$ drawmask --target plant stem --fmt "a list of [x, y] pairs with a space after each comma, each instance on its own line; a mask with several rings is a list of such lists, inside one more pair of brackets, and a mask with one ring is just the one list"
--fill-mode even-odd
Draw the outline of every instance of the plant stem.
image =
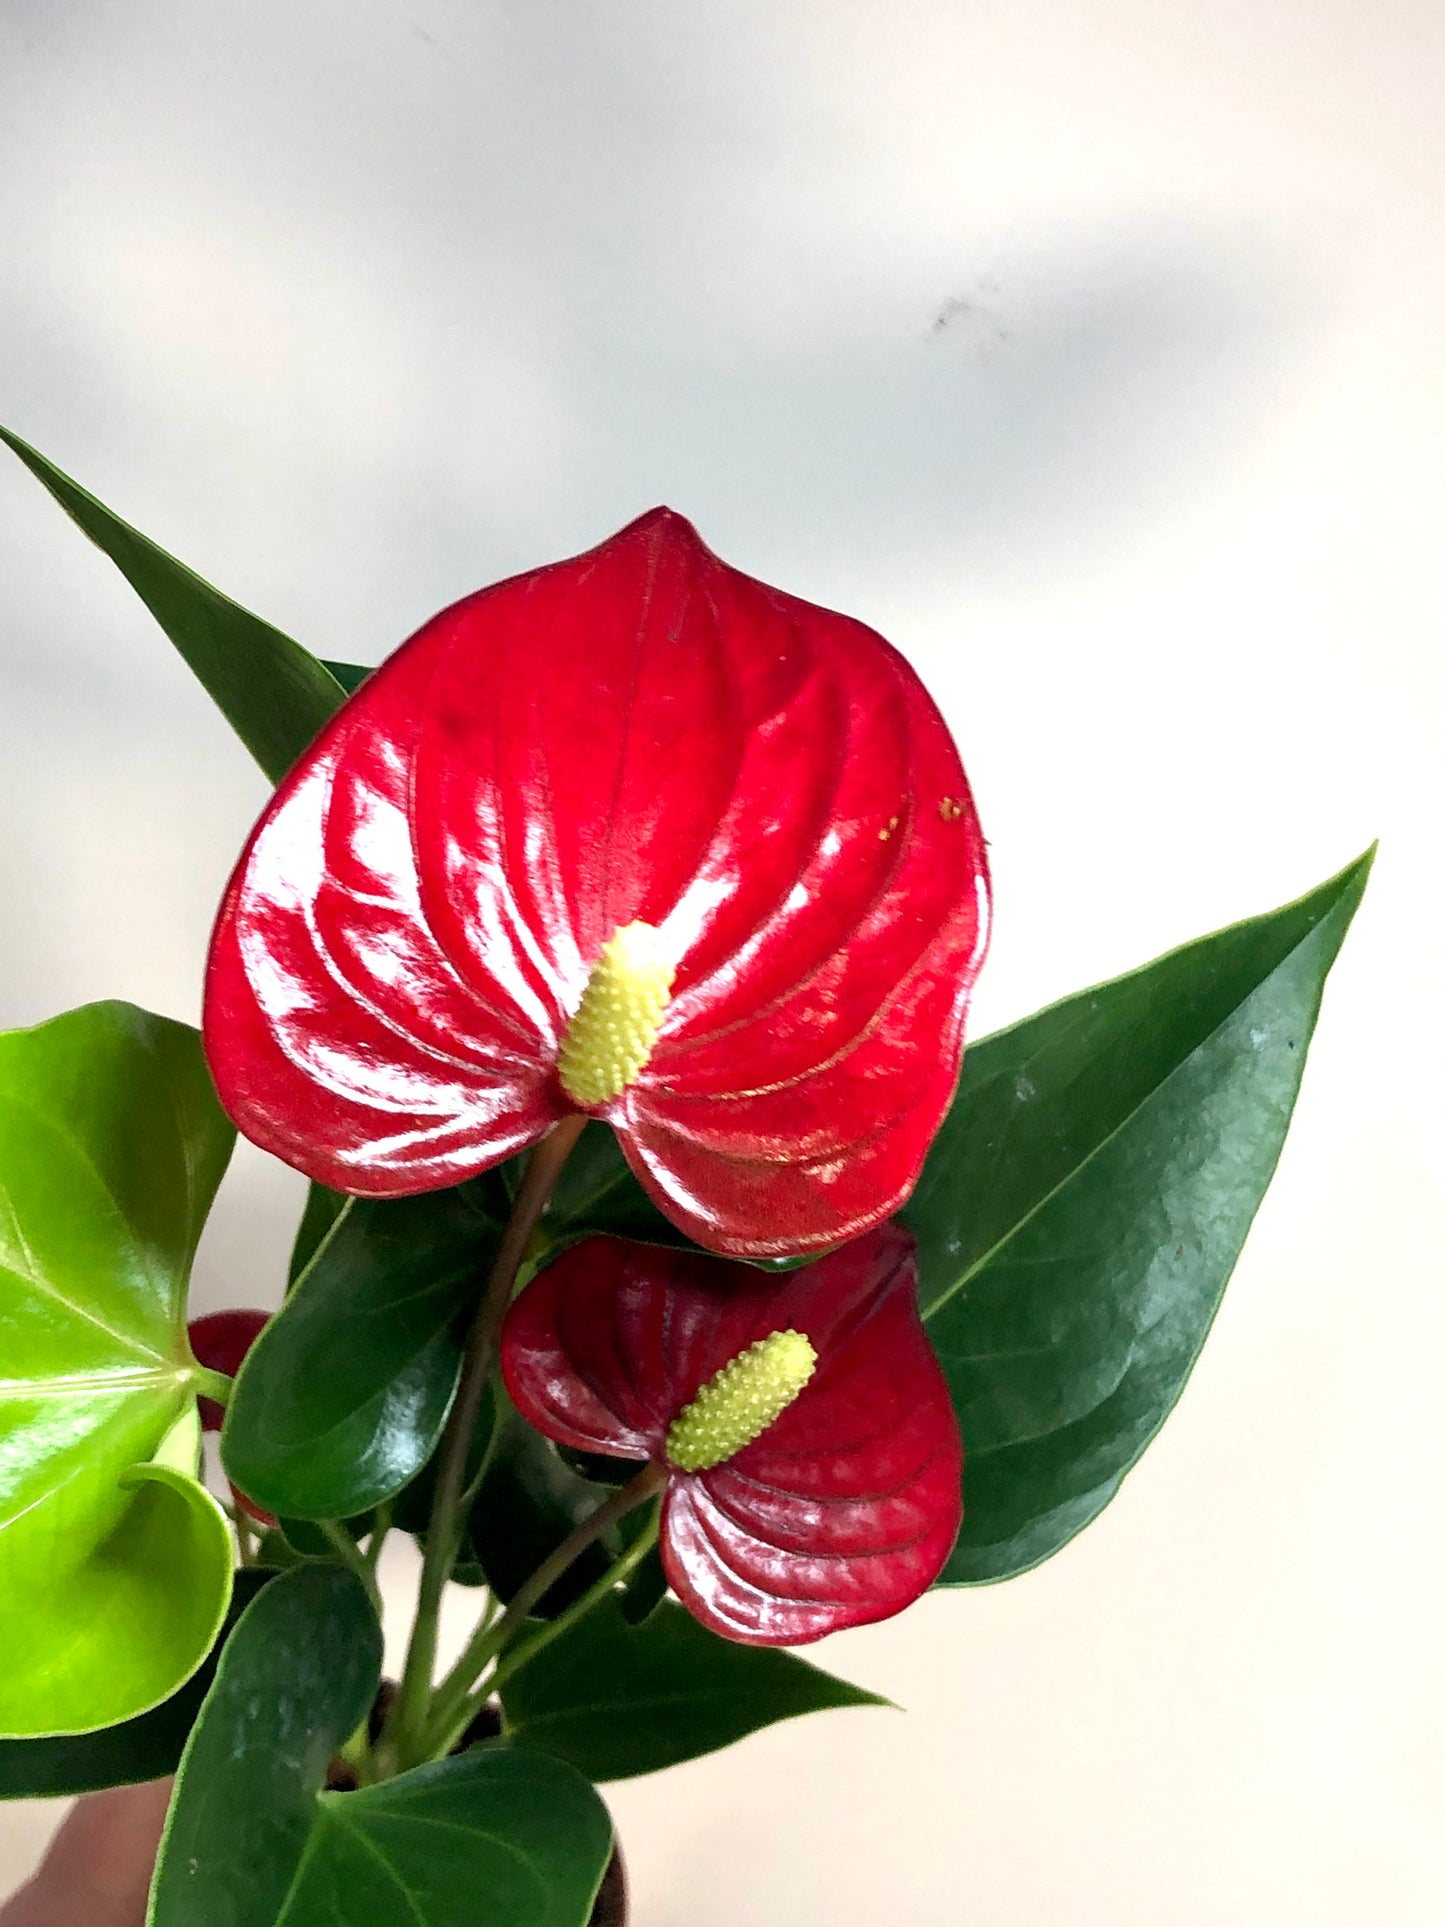
[[234, 1381], [230, 1376], [210, 1368], [193, 1365], [193, 1384], [197, 1396], [206, 1397], [225, 1408], [228, 1404]]
[[586, 1124], [585, 1116], [579, 1112], [561, 1121], [534, 1149], [513, 1206], [467, 1340], [461, 1376], [439, 1450], [437, 1483], [428, 1529], [415, 1619], [402, 1679], [385, 1736], [402, 1764], [409, 1762], [426, 1719], [434, 1669], [440, 1601], [457, 1552], [466, 1517], [462, 1501], [467, 1453], [503, 1323], [526, 1249], [562, 1167]]
[[236, 1534], [239, 1564], [243, 1567], [249, 1567], [255, 1563], [257, 1550], [257, 1540], [250, 1523], [238, 1505], [234, 1509], [228, 1508]]
[[590, 1588], [553, 1619], [543, 1624], [530, 1638], [520, 1642], [505, 1653], [485, 1685], [488, 1695], [498, 1691], [505, 1680], [525, 1665], [540, 1651], [569, 1629], [627, 1579], [658, 1542], [659, 1519], [655, 1516]]
[[373, 1574], [377, 1571], [382, 1548], [391, 1529], [392, 1509], [389, 1503], [383, 1503], [375, 1509], [373, 1524], [365, 1555], [366, 1564]]
[[374, 1570], [369, 1560], [343, 1526], [337, 1521], [318, 1522], [320, 1530], [339, 1558], [364, 1584], [379, 1620], [382, 1616], [382, 1604]]
[[[450, 1674], [438, 1689], [428, 1735], [427, 1757], [433, 1756], [444, 1740], [449, 1746], [478, 1709], [469, 1702], [479, 1674], [516, 1633], [534, 1607], [576, 1559], [628, 1513], [654, 1496], [666, 1481], [666, 1467], [652, 1461], [577, 1526], [514, 1595], [504, 1614], [493, 1623], [480, 1625]], [[598, 1601], [638, 1563], [656, 1537], [656, 1527], [641, 1536], [578, 1602], [521, 1649], [528, 1657]]]

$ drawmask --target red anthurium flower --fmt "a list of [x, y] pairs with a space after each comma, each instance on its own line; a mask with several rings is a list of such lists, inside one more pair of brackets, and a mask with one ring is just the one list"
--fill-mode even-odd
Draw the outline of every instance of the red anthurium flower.
[[893, 1615], [932, 1584], [954, 1546], [961, 1520], [961, 1444], [947, 1386], [918, 1318], [912, 1240], [899, 1226], [887, 1225], [781, 1281], [708, 1256], [594, 1237], [574, 1246], [537, 1277], [510, 1311], [502, 1340], [502, 1371], [520, 1412], [546, 1436], [582, 1450], [659, 1462], [666, 1467], [660, 1542], [669, 1583], [687, 1608], [708, 1628], [749, 1644], [794, 1644]]
[[882, 1221], [909, 1192], [956, 1083], [965, 1005], [986, 941], [985, 848], [959, 759], [939, 713], [906, 663], [872, 630], [749, 579], [714, 557], [683, 518], [658, 509], [585, 556], [515, 578], [464, 600], [430, 622], [361, 687], [280, 788], [247, 847], [220, 913], [208, 973], [204, 1035], [220, 1093], [242, 1131], [315, 1179], [352, 1194], [394, 1196], [453, 1184], [534, 1142], [570, 1112], [605, 1117], [658, 1207], [701, 1244], [745, 1256], [823, 1249]]
[[[199, 1365], [234, 1378], [250, 1348], [269, 1320], [269, 1314], [252, 1310], [226, 1310], [192, 1319], [187, 1327], [192, 1354]], [[202, 1395], [197, 1401], [204, 1432], [219, 1432], [224, 1420], [224, 1408], [216, 1401]], [[228, 1482], [237, 1505], [260, 1524], [272, 1526], [277, 1523], [274, 1516], [258, 1507], [232, 1481]]]

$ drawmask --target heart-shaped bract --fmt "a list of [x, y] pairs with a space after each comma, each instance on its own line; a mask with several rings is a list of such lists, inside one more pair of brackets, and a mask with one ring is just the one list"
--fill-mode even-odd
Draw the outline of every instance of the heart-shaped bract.
[[[918, 1317], [912, 1239], [889, 1224], [781, 1280], [702, 1254], [593, 1237], [571, 1248], [534, 1280], [510, 1311], [501, 1343], [507, 1390], [524, 1417], [553, 1440], [580, 1450], [666, 1463], [660, 1539], [669, 1584], [699, 1621], [728, 1638], [756, 1644], [798, 1644], [900, 1612], [932, 1583], [952, 1550], [961, 1522], [961, 1445], [949, 1392]], [[777, 1418], [723, 1462], [690, 1472], [669, 1458], [700, 1391], [759, 1341], [787, 1331], [807, 1338], [817, 1358], [811, 1375]]]
[[367, 680], [284, 782], [251, 838], [220, 912], [209, 964], [204, 1037], [223, 1103], [245, 1134], [321, 1183], [356, 1194], [388, 1197], [450, 1185], [519, 1151], [575, 1111], [606, 1118], [658, 1208], [704, 1246], [749, 1257], [824, 1249], [881, 1222], [909, 1192], [957, 1081], [965, 1006], [987, 936], [985, 847], [957, 753], [938, 711], [903, 658], [864, 625], [771, 589], [721, 563], [680, 516], [657, 509], [590, 553], [485, 589], [438, 616]]

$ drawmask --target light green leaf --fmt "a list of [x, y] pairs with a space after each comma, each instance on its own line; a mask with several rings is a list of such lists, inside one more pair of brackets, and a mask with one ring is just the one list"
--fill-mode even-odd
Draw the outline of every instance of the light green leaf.
[[84, 1734], [0, 1740], [0, 1799], [62, 1796], [161, 1778], [174, 1772], [214, 1674], [222, 1640], [244, 1609], [275, 1573], [254, 1565], [235, 1572], [231, 1603], [217, 1644], [200, 1668], [168, 1699], [148, 1711], [120, 1724]]
[[123, 1003], [87, 1006], [32, 1029], [0, 1035], [0, 1323], [5, 1333], [0, 1402], [0, 1734], [78, 1733], [124, 1721], [165, 1699], [197, 1668], [214, 1640], [229, 1598], [231, 1551], [225, 1516], [195, 1480], [200, 1433], [194, 1403], [195, 1367], [185, 1337], [185, 1293], [196, 1244], [235, 1137], [214, 1096], [196, 1032]]
[[940, 1583], [967, 1584], [1007, 1579], [1045, 1560], [1100, 1513], [1172, 1409], [1194, 1364], [1283, 1145], [1326, 979], [1366, 884], [1372, 851], [1307, 897], [1182, 948], [1130, 975], [1086, 991], [970, 1048], [957, 1098], [903, 1216], [918, 1240], [922, 1309], [955, 1397], [965, 1446], [963, 1533]]
[[0, 436], [80, 528], [120, 569], [227, 719], [267, 776], [278, 782], [346, 698], [343, 686], [318, 659], [270, 625], [237, 605], [130, 526], [18, 436], [0, 426]]

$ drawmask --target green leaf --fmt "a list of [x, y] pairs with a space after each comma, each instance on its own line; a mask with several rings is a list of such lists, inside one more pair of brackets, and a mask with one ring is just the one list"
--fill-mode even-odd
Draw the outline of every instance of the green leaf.
[[332, 1190], [313, 1181], [308, 1187], [307, 1198], [288, 1264], [287, 1288], [288, 1292], [299, 1280], [349, 1201], [347, 1195]]
[[372, 1706], [379, 1678], [381, 1635], [361, 1584], [340, 1567], [313, 1564], [280, 1576], [251, 1605], [227, 1646], [184, 1757], [152, 1893], [149, 1927], [333, 1927], [340, 1919], [352, 1927], [583, 1927], [611, 1851], [611, 1826], [601, 1800], [579, 1776], [544, 1754], [486, 1746], [354, 1793], [322, 1792], [329, 1760]]
[[373, 673], [372, 667], [323, 659], [323, 665], [342, 688], [348, 696], [356, 691], [367, 677]]
[[424, 1465], [439, 1437], [460, 1371], [462, 1325], [486, 1278], [506, 1211], [501, 1186], [490, 1174], [465, 1185], [414, 1198], [386, 1201], [352, 1200], [340, 1215], [281, 1309], [249, 1352], [233, 1390], [222, 1438], [223, 1463], [235, 1483], [264, 1509], [293, 1519], [342, 1519], [366, 1512], [399, 1491]]
[[0, 1799], [67, 1796], [118, 1785], [139, 1783], [174, 1773], [212, 1679], [223, 1642], [245, 1608], [274, 1573], [262, 1567], [247, 1567], [234, 1574], [231, 1600], [219, 1641], [197, 1672], [169, 1699], [133, 1719], [91, 1733], [0, 1741]]
[[[594, 1232], [674, 1247], [695, 1248], [690, 1240], [666, 1219], [648, 1197], [628, 1165], [612, 1129], [598, 1120], [588, 1122], [554, 1186], [540, 1228], [549, 1257]], [[509, 1183], [520, 1180], [521, 1166], [508, 1170]]]
[[675, 1603], [665, 1600], [639, 1625], [629, 1625], [615, 1599], [600, 1604], [548, 1644], [504, 1682], [502, 1693], [507, 1738], [551, 1751], [599, 1782], [648, 1773], [716, 1750], [778, 1721], [815, 1711], [888, 1702], [780, 1649], [737, 1645], [708, 1632]]
[[941, 1584], [984, 1583], [1014, 1576], [1050, 1556], [1100, 1513], [1181, 1394], [1282, 1148], [1327, 975], [1366, 885], [1371, 852], [1301, 901], [1190, 944], [1129, 975], [1071, 998], [971, 1048], [956, 1100], [903, 1217], [918, 1238], [921, 1307], [958, 1405], [965, 1448], [965, 1524]]
[[[425, 1534], [433, 1508], [438, 1467], [435, 1451], [414, 1479], [397, 1494], [391, 1506], [391, 1524], [398, 1529], [420, 1537]], [[487, 1456], [498, 1421], [500, 1403], [495, 1382], [489, 1381], [482, 1389], [477, 1415], [464, 1464], [463, 1485], [470, 1488]]]
[[[599, 1233], [656, 1245], [695, 1250], [700, 1248], [665, 1217], [649, 1198], [628, 1164], [613, 1129], [594, 1119], [587, 1125], [565, 1164], [548, 1201], [533, 1254], [539, 1267], [587, 1235]], [[764, 1270], [785, 1271], [813, 1261], [817, 1253], [804, 1258], [736, 1260]], [[511, 1187], [519, 1185], [524, 1161], [515, 1158], [502, 1168]]]
[[[308, 1520], [280, 1518], [276, 1529], [296, 1559], [314, 1559], [334, 1560], [338, 1558], [337, 1548], [320, 1525]], [[354, 1542], [358, 1542], [373, 1529], [375, 1513], [370, 1512], [337, 1522]], [[288, 1559], [284, 1563], [289, 1565], [295, 1561]]]
[[215, 1098], [195, 1030], [121, 1003], [101, 1003], [0, 1038], [0, 1325], [5, 1332], [0, 1400], [0, 1731], [9, 1736], [80, 1732], [124, 1721], [163, 1701], [196, 1669], [213, 1643], [230, 1595], [231, 1548], [225, 1516], [196, 1481], [199, 1429], [185, 1319], [186, 1284], [197, 1241], [235, 1137]]
[[[581, 1521], [593, 1514], [609, 1495], [564, 1464], [553, 1445], [510, 1410], [502, 1420], [488, 1468], [467, 1526], [471, 1556], [498, 1597], [508, 1603], [520, 1587]], [[622, 1549], [623, 1540], [615, 1530], [602, 1541], [588, 1547], [532, 1610], [541, 1620], [554, 1617], [598, 1580]]]
[[294, 641], [234, 603], [131, 527], [12, 432], [0, 427], [0, 440], [7, 444], [80, 528], [120, 569], [272, 782], [279, 780], [344, 701], [345, 690], [329, 669]]
[[643, 1557], [641, 1562], [628, 1577], [622, 1589], [619, 1602], [622, 1615], [629, 1625], [639, 1625], [646, 1622], [667, 1597], [668, 1587], [659, 1545], [654, 1544]]

